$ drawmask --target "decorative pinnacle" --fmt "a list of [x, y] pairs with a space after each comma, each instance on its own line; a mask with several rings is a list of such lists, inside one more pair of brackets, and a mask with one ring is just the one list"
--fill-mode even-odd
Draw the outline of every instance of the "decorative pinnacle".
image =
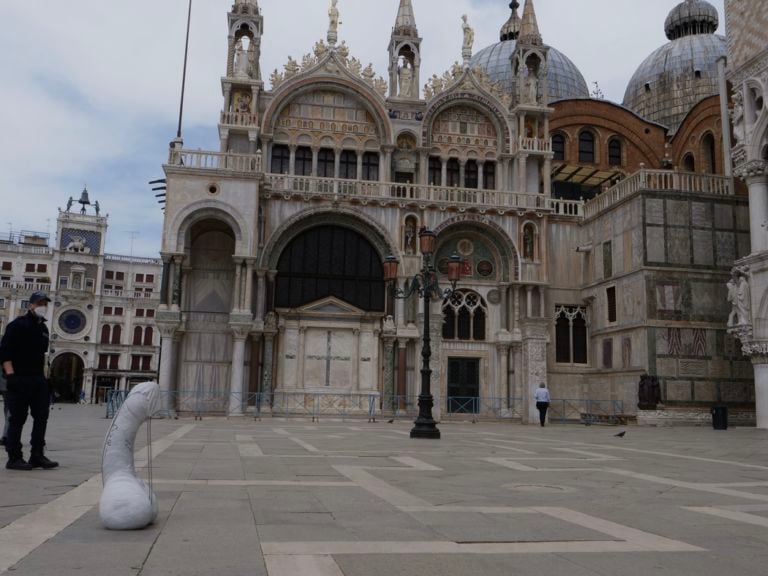
[[519, 38], [521, 43], [532, 45], [543, 45], [543, 40], [539, 30], [533, 0], [526, 0], [526, 1], [523, 13], [521, 29]]
[[517, 40], [520, 34], [521, 21], [518, 14], [518, 10], [521, 4], [517, 0], [513, 0], [509, 5], [510, 9], [512, 12], [508, 20], [501, 29], [500, 36], [500, 41]]

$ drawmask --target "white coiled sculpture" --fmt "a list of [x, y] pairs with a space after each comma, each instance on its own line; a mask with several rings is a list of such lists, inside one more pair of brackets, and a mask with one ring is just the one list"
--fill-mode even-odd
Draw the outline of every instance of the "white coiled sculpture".
[[[140, 530], [152, 524], [158, 516], [158, 505], [157, 498], [150, 487], [137, 476], [134, 461], [134, 446], [137, 434], [142, 424], [151, 419], [160, 391], [159, 386], [151, 381], [137, 386], [132, 390], [119, 410], [106, 437], [103, 450], [102, 467], [103, 491], [100, 502], [100, 516], [103, 526], [110, 530]], [[151, 439], [147, 445], [148, 455], [148, 466], [151, 466]]]

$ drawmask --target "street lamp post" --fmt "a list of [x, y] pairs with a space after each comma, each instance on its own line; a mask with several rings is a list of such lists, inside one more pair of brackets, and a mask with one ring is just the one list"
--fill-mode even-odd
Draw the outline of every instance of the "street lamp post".
[[443, 289], [439, 286], [439, 279], [433, 260], [435, 254], [437, 235], [424, 227], [419, 233], [420, 249], [423, 257], [422, 270], [407, 282], [403, 289], [397, 285], [399, 260], [392, 255], [384, 261], [384, 273], [385, 279], [394, 298], [399, 299], [407, 299], [417, 292], [423, 300], [423, 335], [421, 381], [421, 390], [418, 401], [419, 413], [410, 434], [412, 439], [440, 439], [440, 432], [432, 415], [434, 400], [431, 390], [431, 374], [430, 361], [432, 353], [430, 331], [430, 304], [433, 298], [445, 299], [452, 295], [460, 278], [461, 262], [458, 255], [452, 256], [448, 266], [448, 278], [451, 284], [451, 288]]

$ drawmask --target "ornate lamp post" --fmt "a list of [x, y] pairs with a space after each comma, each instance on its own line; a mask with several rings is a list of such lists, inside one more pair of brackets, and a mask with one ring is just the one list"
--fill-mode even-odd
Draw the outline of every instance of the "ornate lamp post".
[[434, 400], [431, 390], [431, 375], [430, 360], [432, 354], [430, 332], [430, 304], [432, 299], [442, 299], [449, 298], [456, 288], [461, 272], [461, 262], [458, 255], [452, 256], [449, 263], [448, 277], [452, 287], [445, 289], [441, 288], [433, 260], [435, 254], [437, 235], [432, 231], [424, 228], [419, 232], [420, 248], [423, 258], [422, 270], [406, 283], [404, 289], [397, 286], [399, 260], [392, 255], [384, 261], [384, 273], [385, 279], [394, 298], [407, 299], [417, 292], [423, 300], [423, 311], [424, 317], [421, 380], [421, 391], [418, 402], [420, 411], [410, 435], [414, 439], [440, 439], [440, 432], [432, 415]]

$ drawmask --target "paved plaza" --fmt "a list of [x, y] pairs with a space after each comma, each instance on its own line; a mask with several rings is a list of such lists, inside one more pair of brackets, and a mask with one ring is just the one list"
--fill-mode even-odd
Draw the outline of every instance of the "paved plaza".
[[[409, 422], [309, 421], [266, 417], [263, 421], [214, 419], [152, 422], [153, 483], [162, 507], [157, 525], [141, 532], [111, 533], [100, 528], [97, 505], [101, 486], [99, 472], [102, 439], [109, 424], [99, 406], [64, 406], [53, 411], [49, 437], [50, 455], [64, 464], [59, 471], [24, 473], [0, 472], [0, 573], [20, 576], [71, 575], [362, 576], [558, 574], [644, 576], [650, 574], [765, 575], [768, 552], [768, 432], [743, 428], [722, 432], [691, 428], [629, 429], [626, 438], [616, 438], [617, 429], [606, 427], [553, 426], [544, 429], [506, 424], [444, 423], [441, 442], [409, 440]], [[147, 473], [144, 429], [137, 443], [137, 464]]]

